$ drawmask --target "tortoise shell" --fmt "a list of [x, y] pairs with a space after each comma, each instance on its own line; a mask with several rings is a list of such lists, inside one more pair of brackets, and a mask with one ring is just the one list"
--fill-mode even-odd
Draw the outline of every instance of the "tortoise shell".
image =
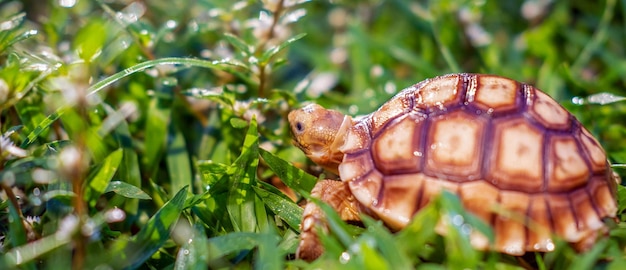
[[[603, 218], [616, 216], [616, 181], [603, 149], [587, 130], [566, 110], [546, 94], [532, 86], [499, 76], [470, 74], [452, 74], [423, 81], [402, 91], [373, 113], [354, 121], [347, 132], [344, 143], [339, 149], [343, 154], [343, 160], [339, 166], [339, 174], [342, 180], [348, 182], [350, 190], [356, 199], [393, 229], [402, 229], [415, 213], [444, 189], [457, 194], [465, 208], [493, 227], [495, 234], [495, 250], [518, 256], [528, 251], [550, 251], [554, 249], [552, 233], [570, 242], [595, 241], [597, 232], [605, 228]], [[471, 244], [477, 248], [488, 248], [488, 239], [477, 233], [471, 233]]]

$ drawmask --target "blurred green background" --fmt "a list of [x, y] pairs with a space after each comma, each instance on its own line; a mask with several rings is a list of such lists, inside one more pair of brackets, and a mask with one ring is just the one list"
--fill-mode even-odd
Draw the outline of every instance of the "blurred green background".
[[[400, 1], [319, 1], [285, 0], [243, 1], [178, 0], [160, 1], [100, 0], [17, 1], [0, 0], [0, 108], [2, 203], [2, 266], [31, 268], [94, 267], [115, 261], [112, 268], [131, 267], [238, 266], [307, 267], [303, 262], [292, 261], [297, 238], [302, 199], [316, 179], [300, 170], [321, 174], [291, 143], [285, 116], [292, 109], [311, 101], [353, 115], [370, 113], [402, 89], [427, 78], [454, 72], [492, 73], [535, 85], [563, 104], [601, 141], [613, 163], [626, 164], [624, 103], [626, 75], [626, 1], [540, 0], [512, 1]], [[391, 258], [359, 261], [351, 267], [370, 265], [393, 267], [432, 262], [449, 266], [460, 262], [471, 268], [518, 264], [492, 255], [453, 253], [447, 256], [428, 249], [406, 264], [394, 264]], [[606, 243], [588, 256], [578, 257], [572, 252], [559, 252], [533, 262], [541, 268], [601, 265], [609, 258], [621, 257], [625, 234], [618, 225], [611, 233], [615, 241]], [[63, 232], [72, 215], [79, 229], [94, 223], [99, 233], [79, 233], [71, 230], [63, 241], [39, 241]], [[383, 228], [370, 224], [358, 242], [385, 235]], [[386, 236], [382, 253], [400, 246], [407, 252], [416, 250]], [[176, 238], [176, 225], [187, 224], [185, 237], [199, 241], [198, 247]], [[111, 209], [122, 209], [126, 215], [122, 222], [105, 221]], [[14, 262], [15, 255], [30, 250], [23, 263]], [[267, 252], [266, 245], [279, 246], [279, 253]], [[103, 250], [113, 250], [110, 257], [97, 258]], [[324, 268], [340, 267], [337, 260], [331, 261]], [[451, 211], [443, 202], [442, 212]], [[626, 206], [620, 199], [620, 213]]]

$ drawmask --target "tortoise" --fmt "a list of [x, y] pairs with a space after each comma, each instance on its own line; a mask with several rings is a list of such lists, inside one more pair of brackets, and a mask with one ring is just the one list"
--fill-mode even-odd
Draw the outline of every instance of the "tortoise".
[[[616, 187], [620, 178], [612, 170], [602, 146], [581, 123], [552, 98], [533, 86], [495, 75], [462, 73], [446, 75], [422, 81], [401, 91], [373, 113], [356, 119], [314, 104], [290, 112], [288, 117], [295, 144], [314, 162], [323, 168], [340, 176], [341, 181], [329, 179], [319, 181], [310, 194], [329, 204], [346, 221], [360, 221], [359, 212], [381, 220], [393, 231], [404, 228], [416, 213], [443, 190], [457, 194], [465, 209], [493, 228], [496, 242], [490, 243], [485, 236], [474, 230], [469, 236], [472, 247], [519, 256], [531, 251], [546, 252], [554, 250], [554, 234], [582, 250], [589, 248], [608, 228], [603, 219], [616, 217]], [[317, 229], [328, 230], [322, 210], [310, 201], [305, 207], [301, 224], [301, 239], [296, 256], [311, 261], [324, 252], [317, 236]]]

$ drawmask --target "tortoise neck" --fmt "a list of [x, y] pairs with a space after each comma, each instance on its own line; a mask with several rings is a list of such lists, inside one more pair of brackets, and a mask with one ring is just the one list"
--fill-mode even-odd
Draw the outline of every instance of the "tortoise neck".
[[338, 166], [343, 160], [344, 153], [340, 150], [344, 144], [346, 140], [346, 136], [348, 135], [349, 129], [353, 124], [351, 116], [345, 115], [341, 125], [335, 134], [333, 142], [329, 145], [328, 152], [330, 154], [330, 158], [328, 164], [324, 168], [338, 175]]

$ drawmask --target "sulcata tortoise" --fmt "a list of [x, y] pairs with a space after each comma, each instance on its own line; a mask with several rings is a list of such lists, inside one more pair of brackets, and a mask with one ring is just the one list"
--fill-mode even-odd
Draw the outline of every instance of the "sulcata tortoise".
[[[601, 146], [579, 122], [552, 98], [532, 86], [499, 76], [476, 74], [452, 74], [422, 81], [402, 91], [373, 113], [358, 119], [313, 104], [291, 112], [288, 117], [295, 144], [314, 162], [331, 172], [338, 174], [342, 181], [324, 180], [317, 183], [311, 194], [332, 206], [345, 221], [360, 221], [359, 213], [365, 213], [381, 220], [392, 230], [399, 230], [406, 226], [414, 214], [444, 189], [457, 195], [465, 208], [491, 226], [495, 234], [495, 242], [490, 244], [486, 237], [473, 230], [469, 241], [477, 249], [489, 249], [512, 255], [522, 255], [528, 251], [548, 252], [554, 249], [553, 234], [583, 249], [588, 248], [606, 228], [603, 219], [616, 216], [616, 187], [619, 177], [613, 173]], [[322, 210], [310, 201], [305, 207], [301, 228], [301, 239], [296, 256], [309, 261], [318, 257], [323, 251], [316, 234], [317, 227], [327, 231]]]

